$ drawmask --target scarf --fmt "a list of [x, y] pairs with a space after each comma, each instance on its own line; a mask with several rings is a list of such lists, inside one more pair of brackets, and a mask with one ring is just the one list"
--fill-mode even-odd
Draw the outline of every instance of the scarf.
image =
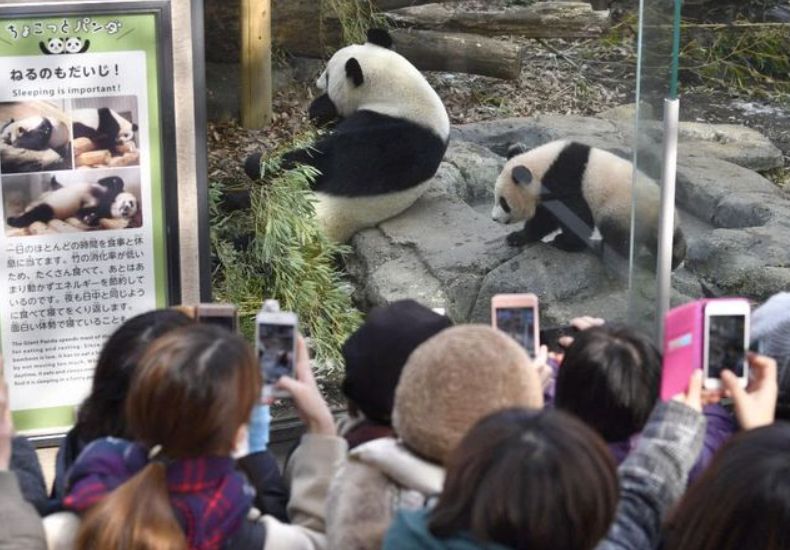
[[[253, 503], [253, 490], [235, 470], [234, 460], [228, 456], [184, 459], [167, 462], [166, 479], [170, 502], [177, 520], [184, 531], [190, 550], [220, 550], [230, 536], [239, 529]], [[83, 513], [139, 472], [150, 462], [148, 449], [137, 443], [115, 438], [104, 438], [92, 442], [83, 452], [68, 473], [66, 496], [64, 500], [65, 508], [78, 513]]]

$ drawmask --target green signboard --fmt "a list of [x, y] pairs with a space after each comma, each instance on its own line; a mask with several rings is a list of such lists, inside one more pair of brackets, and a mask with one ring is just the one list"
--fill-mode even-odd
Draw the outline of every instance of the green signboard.
[[172, 215], [176, 189], [170, 6], [168, 2], [60, 3], [56, 4], [0, 6], [0, 213], [0, 340], [16, 429], [34, 435], [61, 433], [73, 423], [74, 411], [89, 390], [97, 355], [108, 335], [127, 318], [157, 307], [164, 307], [178, 299], [176, 216]]

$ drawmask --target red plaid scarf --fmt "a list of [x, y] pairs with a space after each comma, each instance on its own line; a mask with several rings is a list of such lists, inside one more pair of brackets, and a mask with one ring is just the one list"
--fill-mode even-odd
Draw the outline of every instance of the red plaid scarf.
[[[167, 484], [170, 501], [176, 516], [185, 533], [190, 550], [220, 550], [227, 540], [241, 525], [252, 505], [254, 491], [235, 470], [233, 458], [228, 457], [211, 457], [172, 461], [167, 464]], [[80, 513], [84, 512], [140, 471], [149, 463], [148, 450], [142, 445], [119, 439], [108, 438], [94, 441], [81, 454], [68, 474], [66, 496], [63, 503], [67, 509]]]

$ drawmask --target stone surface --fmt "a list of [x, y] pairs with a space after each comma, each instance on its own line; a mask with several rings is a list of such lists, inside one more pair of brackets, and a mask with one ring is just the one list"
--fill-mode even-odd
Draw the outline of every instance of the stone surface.
[[[360, 302], [380, 306], [410, 296], [432, 307], [444, 307], [455, 321], [490, 322], [490, 299], [496, 293], [535, 292], [541, 300], [541, 322], [544, 327], [561, 326], [578, 314], [598, 314], [612, 320], [630, 321], [651, 331], [656, 275], [637, 268], [631, 282], [639, 297], [629, 319], [628, 266], [621, 260], [591, 252], [568, 253], [541, 242], [518, 250], [505, 244], [506, 234], [520, 227], [498, 225], [489, 218], [494, 182], [504, 164], [506, 147], [516, 141], [532, 147], [560, 138], [581, 140], [630, 158], [630, 134], [626, 131], [627, 109], [599, 118], [548, 116], [526, 119], [511, 119], [453, 127], [449, 149], [429, 191], [406, 212], [354, 237], [355, 257], [349, 260], [349, 271], [357, 283]], [[737, 147], [739, 141], [766, 144], [759, 134], [739, 127], [719, 127], [703, 124], [685, 125], [676, 190], [681, 222], [690, 248], [685, 262], [673, 275], [672, 306], [703, 296], [741, 295], [761, 301], [776, 291], [790, 289], [790, 196], [753, 171], [724, 159], [736, 159], [730, 147]]]
[[733, 201], [733, 196], [744, 196], [737, 210], [733, 206], [732, 213], [737, 216], [731, 220], [722, 220], [720, 215], [717, 220], [719, 225], [723, 223], [731, 227], [747, 227], [750, 220], [757, 219], [750, 208], [746, 208], [748, 197], [770, 196], [780, 198], [779, 190], [771, 182], [754, 172], [731, 163], [713, 158], [700, 158], [696, 159], [680, 158], [677, 174], [676, 195], [677, 204], [707, 223], [714, 223], [714, 217], [720, 204], [726, 199]]
[[764, 300], [774, 293], [790, 288], [790, 231], [783, 227], [774, 225], [763, 227], [740, 229], [717, 229], [698, 239], [690, 246], [686, 261], [687, 267], [699, 277], [703, 283], [718, 294], [745, 296], [757, 300]]

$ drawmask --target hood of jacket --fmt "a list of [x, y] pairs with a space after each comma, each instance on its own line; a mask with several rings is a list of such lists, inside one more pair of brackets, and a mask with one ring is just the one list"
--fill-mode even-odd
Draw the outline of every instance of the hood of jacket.
[[428, 529], [427, 523], [429, 510], [425, 509], [417, 511], [399, 511], [386, 535], [382, 550], [511, 550], [507, 547], [493, 543], [483, 543], [475, 540], [467, 534], [463, 534], [445, 539], [436, 538]]
[[404, 488], [417, 491], [425, 495], [438, 495], [442, 491], [446, 472], [442, 466], [425, 460], [417, 456], [404, 447], [399, 441], [393, 438], [381, 438], [366, 443], [352, 450], [350, 454], [350, 459], [359, 461], [375, 468]]

